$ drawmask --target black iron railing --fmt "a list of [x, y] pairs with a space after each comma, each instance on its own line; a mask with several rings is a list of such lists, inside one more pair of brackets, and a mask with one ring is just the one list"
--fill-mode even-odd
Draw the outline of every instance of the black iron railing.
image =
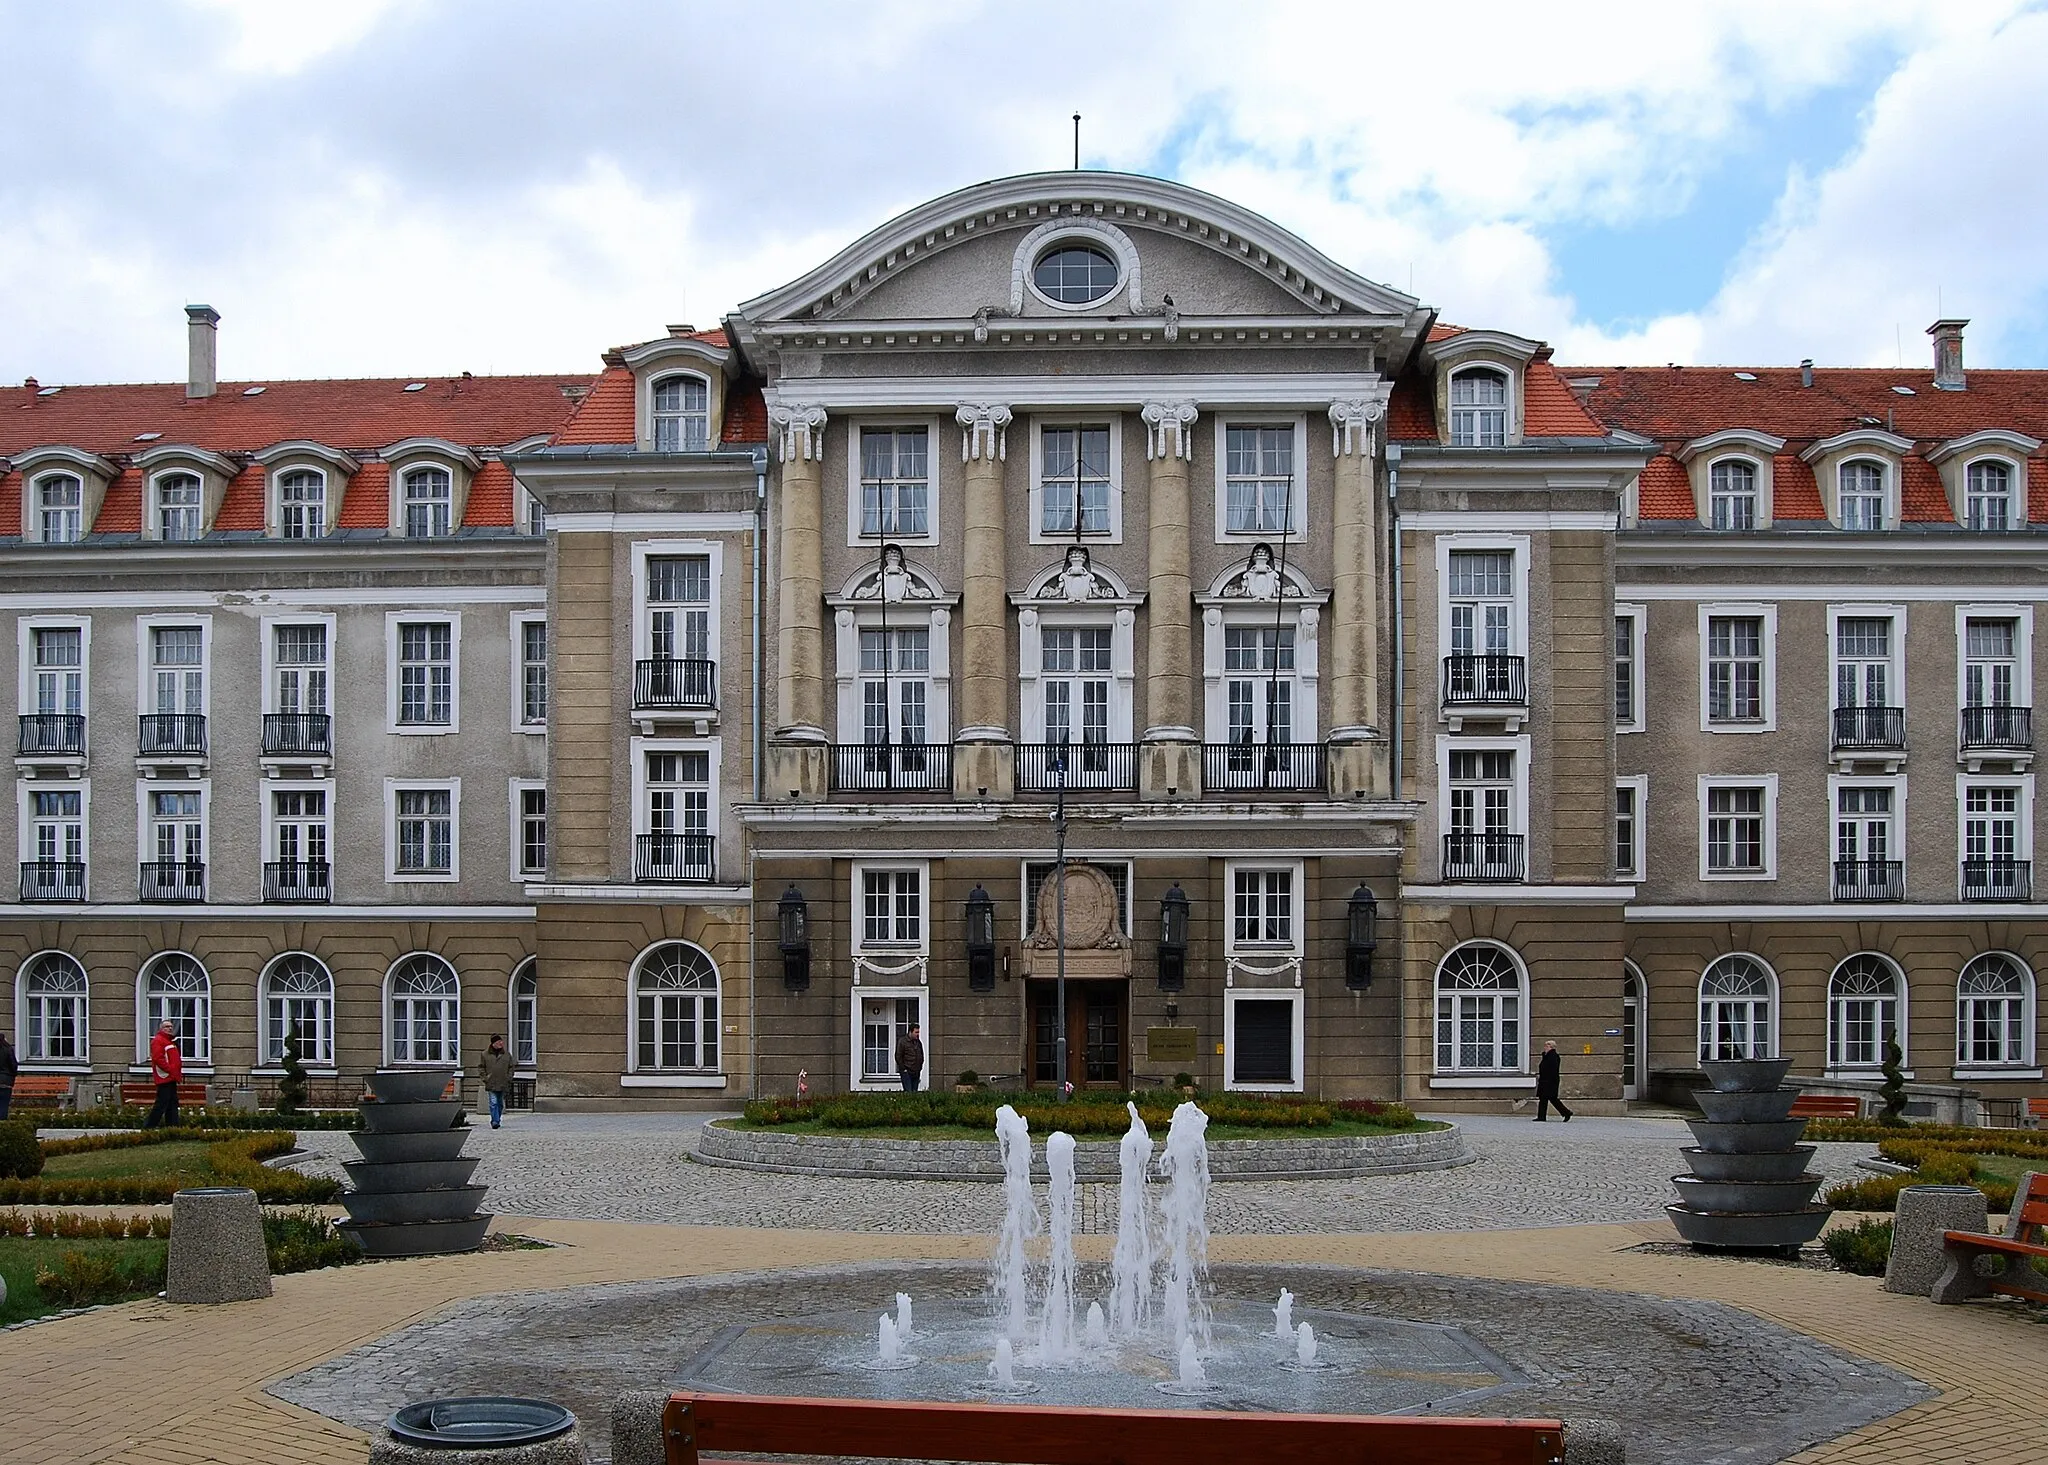
[[1904, 899], [1904, 862], [1894, 860], [1836, 860], [1833, 865], [1833, 899], [1845, 902], [1896, 902]]
[[1070, 791], [1105, 792], [1135, 792], [1137, 785], [1136, 744], [1082, 741], [1078, 742], [1019, 744], [1016, 749], [1016, 787], [1020, 792], [1051, 793], [1063, 786]]
[[264, 863], [263, 897], [266, 902], [287, 903], [326, 903], [332, 900], [332, 866], [326, 861], [285, 861]]
[[950, 796], [952, 789], [951, 744], [900, 744], [864, 743], [831, 745], [831, 787], [834, 792], [919, 792]]
[[1863, 750], [1896, 751], [1905, 748], [1905, 711], [1903, 707], [1867, 706], [1863, 707], [1837, 707], [1833, 713], [1833, 747], [1838, 750]]
[[1526, 875], [1525, 836], [1520, 834], [1471, 831], [1443, 835], [1442, 878], [1445, 882], [1470, 882], [1493, 883], [1522, 881]]
[[716, 878], [715, 837], [709, 834], [687, 833], [649, 833], [636, 835], [634, 873], [637, 881], [709, 883]]
[[207, 750], [207, 718], [200, 714], [143, 714], [138, 721], [138, 752], [143, 756], [182, 755], [204, 755]]
[[2004, 750], [2030, 751], [2032, 747], [2031, 708], [1995, 705], [1965, 706], [1961, 711], [1960, 746], [1965, 751]]
[[1326, 782], [1326, 750], [1322, 744], [1239, 742], [1203, 745], [1204, 792], [1210, 794], [1242, 791], [1320, 793]]
[[82, 861], [61, 861], [39, 860], [22, 862], [20, 866], [20, 898], [25, 903], [82, 902], [86, 899], [86, 864]]
[[139, 864], [139, 896], [143, 902], [202, 902], [205, 898], [205, 863], [201, 861], [152, 861]]
[[1443, 660], [1442, 706], [1496, 706], [1525, 707], [1528, 701], [1524, 657], [1496, 654], [1472, 655], [1448, 655]]
[[331, 717], [323, 713], [264, 714], [262, 733], [262, 750], [265, 755], [296, 755], [316, 757], [332, 756]]
[[1961, 894], [1964, 901], [2024, 902], [2031, 899], [2031, 861], [2003, 858], [1964, 858], [1961, 870]]
[[83, 715], [39, 713], [20, 715], [18, 751], [22, 755], [39, 755], [50, 754], [83, 756], [85, 752], [86, 719]]
[[634, 710], [709, 710], [716, 706], [716, 662], [704, 659], [664, 660], [636, 660], [633, 693]]

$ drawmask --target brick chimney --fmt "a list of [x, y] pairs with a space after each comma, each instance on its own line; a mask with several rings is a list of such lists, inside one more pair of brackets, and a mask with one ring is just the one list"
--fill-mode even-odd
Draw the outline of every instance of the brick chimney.
[[1967, 319], [1941, 319], [1930, 326], [1927, 333], [1935, 340], [1935, 372], [1933, 384], [1937, 389], [1953, 391], [1966, 390], [1962, 351], [1964, 329], [1969, 323]]
[[186, 393], [188, 400], [215, 396], [217, 388], [216, 341], [219, 313], [208, 305], [194, 304], [185, 307], [188, 320], [188, 378]]

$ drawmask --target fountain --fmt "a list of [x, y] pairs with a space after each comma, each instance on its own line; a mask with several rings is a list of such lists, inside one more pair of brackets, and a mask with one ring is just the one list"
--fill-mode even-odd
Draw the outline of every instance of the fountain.
[[983, 1386], [982, 1392], [999, 1396], [1014, 1396], [1037, 1392], [1038, 1385], [1034, 1381], [1019, 1379], [1014, 1374], [1014, 1350], [1007, 1337], [997, 1339], [992, 1360], [988, 1370], [991, 1382]]
[[1296, 1337], [1296, 1355], [1294, 1366], [1301, 1369], [1313, 1369], [1327, 1366], [1318, 1361], [1318, 1345], [1311, 1325], [1306, 1320], [1299, 1325]]
[[899, 1340], [908, 1341], [918, 1335], [914, 1332], [912, 1299], [908, 1293], [899, 1292], [895, 1294], [896, 1317], [895, 1324]]
[[1210, 1317], [1199, 1279], [1206, 1274], [1208, 1233], [1206, 1211], [1210, 1181], [1206, 1141], [1207, 1115], [1191, 1101], [1180, 1104], [1172, 1115], [1161, 1167], [1169, 1185], [1161, 1207], [1167, 1265], [1162, 1310], [1168, 1336], [1178, 1345], [1193, 1337], [1206, 1346], [1210, 1340]]
[[1050, 1245], [1036, 1359], [1041, 1363], [1070, 1362], [1079, 1352], [1074, 1336], [1073, 1247], [1076, 1195], [1073, 1137], [1056, 1131], [1046, 1139], [1046, 1162], [1050, 1182], [1048, 1202]]
[[1100, 1303], [1091, 1301], [1086, 1315], [1085, 1330], [1085, 1346], [1091, 1350], [1099, 1350], [1105, 1348], [1109, 1341], [1105, 1317]]
[[1134, 1102], [1126, 1105], [1132, 1122], [1120, 1145], [1120, 1185], [1117, 1236], [1111, 1264], [1112, 1282], [1108, 1311], [1116, 1337], [1129, 1338], [1139, 1335], [1150, 1322], [1153, 1300], [1153, 1275], [1158, 1254], [1145, 1189], [1154, 1145]]
[[1155, 1386], [1160, 1392], [1181, 1397], [1199, 1397], [1216, 1392], [1215, 1386], [1209, 1382], [1193, 1336], [1182, 1337], [1178, 1353], [1176, 1377], [1172, 1380], [1159, 1382]]
[[904, 1352], [895, 1320], [886, 1313], [879, 1318], [877, 1355], [863, 1366], [873, 1370], [888, 1371], [910, 1369], [921, 1361], [915, 1356]]
[[407, 1257], [476, 1251], [493, 1217], [479, 1210], [487, 1188], [469, 1182], [481, 1159], [461, 1154], [469, 1131], [464, 1124], [459, 1071], [439, 1069], [379, 1070], [369, 1076], [359, 1108], [363, 1127], [350, 1135], [362, 1158], [343, 1163], [352, 1186], [340, 1199], [350, 1218], [336, 1227], [372, 1257]]
[[1029, 1297], [1026, 1241], [1039, 1233], [1041, 1222], [1031, 1186], [1031, 1157], [1028, 1121], [1007, 1103], [996, 1111], [996, 1129], [1004, 1175], [1005, 1213], [997, 1244], [990, 1283], [999, 1303], [1005, 1335], [1017, 1343], [1027, 1337]]
[[1295, 1296], [1287, 1289], [1283, 1287], [1280, 1292], [1278, 1301], [1273, 1310], [1275, 1321], [1273, 1336], [1283, 1339], [1293, 1336], [1294, 1332], [1291, 1316]]
[[1701, 1066], [1712, 1088], [1693, 1093], [1706, 1118], [1687, 1122], [1699, 1144], [1682, 1150], [1693, 1173], [1672, 1177], [1681, 1199], [1665, 1208], [1680, 1236], [1699, 1249], [1776, 1249], [1792, 1253], [1815, 1238], [1825, 1225], [1830, 1209], [1811, 1200], [1823, 1177], [1805, 1171], [1814, 1147], [1797, 1144], [1808, 1121], [1787, 1117], [1798, 1088], [1780, 1084], [1792, 1060], [1782, 1059], [1706, 1061]]

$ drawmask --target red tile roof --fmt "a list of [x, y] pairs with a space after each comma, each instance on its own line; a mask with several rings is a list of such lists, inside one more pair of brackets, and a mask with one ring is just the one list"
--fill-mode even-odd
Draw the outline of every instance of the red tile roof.
[[1525, 375], [1524, 437], [1603, 437], [1604, 430], [1566, 385], [1554, 366], [1542, 354], [1528, 365]]
[[1639, 484], [1639, 509], [1641, 517], [1649, 519], [1673, 519], [1696, 518], [1697, 512], [1689, 478], [1684, 467], [1669, 455], [1658, 455], [1648, 463], [1641, 474]]
[[266, 483], [267, 472], [262, 465], [250, 462], [228, 486], [213, 526], [218, 531], [263, 531], [267, 526]]
[[[1781, 454], [1774, 457], [1773, 472], [1772, 514], [1774, 521], [1825, 521], [1827, 517], [1812, 466], [1792, 454]], [[1693, 516], [1689, 504], [1687, 517]]]
[[463, 527], [500, 527], [516, 523], [514, 512], [514, 481], [511, 471], [501, 460], [486, 461], [473, 477], [466, 500]]
[[628, 445], [635, 443], [635, 382], [633, 372], [622, 366], [611, 366], [606, 369], [555, 438], [555, 442], [567, 444]]
[[765, 401], [758, 385], [750, 382], [728, 388], [721, 440], [726, 443], [758, 443], [766, 441], [768, 436], [768, 422]]
[[1412, 373], [1397, 379], [1390, 396], [1387, 417], [1388, 440], [1406, 442], [1432, 442], [1437, 440], [1434, 401], [1427, 378]]
[[390, 515], [389, 494], [390, 466], [382, 462], [368, 462], [347, 482], [337, 522], [338, 529], [359, 528], [388, 529]]
[[108, 486], [93, 528], [93, 532], [140, 534], [142, 525], [142, 471], [131, 466], [123, 470]]

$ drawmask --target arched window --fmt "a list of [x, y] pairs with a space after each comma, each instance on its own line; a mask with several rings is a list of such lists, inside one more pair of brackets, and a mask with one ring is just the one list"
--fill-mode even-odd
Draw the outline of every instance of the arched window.
[[2011, 528], [2013, 523], [2011, 486], [2012, 474], [2008, 465], [1996, 459], [1969, 463], [1965, 476], [1965, 527], [1974, 530], [2002, 531]]
[[1757, 470], [1752, 463], [1741, 459], [1725, 459], [1711, 465], [1709, 472], [1709, 525], [1715, 530], [1748, 530], [1757, 528], [1758, 512]]
[[32, 1062], [81, 1063], [89, 1060], [89, 986], [85, 971], [75, 959], [61, 952], [45, 952], [31, 959], [21, 970], [18, 1027], [22, 1042], [22, 1057]]
[[82, 479], [70, 474], [51, 474], [36, 480], [33, 505], [35, 536], [42, 543], [73, 543], [80, 539], [82, 531]]
[[452, 480], [449, 471], [436, 466], [412, 469], [405, 474], [403, 498], [405, 536], [409, 538], [447, 537], [452, 530]]
[[444, 959], [424, 952], [407, 956], [394, 965], [387, 980], [389, 993], [389, 1052], [392, 1063], [450, 1064], [459, 1062], [460, 983], [455, 971]]
[[719, 1060], [718, 973], [710, 957], [695, 945], [671, 941], [650, 949], [641, 959], [634, 977], [633, 1040], [634, 1068], [639, 1071], [717, 1071]]
[[1450, 420], [1452, 445], [1464, 447], [1497, 447], [1505, 445], [1508, 414], [1508, 381], [1504, 373], [1486, 368], [1476, 368], [1457, 373], [1452, 379], [1450, 393]]
[[1707, 967], [1700, 982], [1699, 1051], [1700, 1061], [1769, 1058], [1776, 1051], [1774, 1010], [1775, 978], [1767, 966], [1752, 956], [1736, 954], [1720, 957]]
[[692, 375], [672, 375], [656, 381], [652, 388], [652, 433], [654, 450], [661, 452], [703, 452], [709, 447], [709, 400], [708, 385], [704, 378]]
[[326, 532], [326, 479], [323, 473], [310, 470], [296, 470], [282, 475], [278, 481], [278, 534], [285, 539], [310, 539], [324, 537]]
[[1490, 942], [1472, 942], [1450, 952], [1437, 972], [1437, 1068], [1438, 1072], [1519, 1073], [1525, 1069], [1523, 1031], [1524, 983], [1521, 965], [1507, 948]]
[[156, 1030], [166, 1021], [172, 1023], [174, 1037], [186, 1062], [211, 1063], [210, 1032], [210, 980], [204, 967], [188, 954], [172, 952], [155, 957], [144, 967], [140, 984], [142, 1029], [137, 1051], [146, 1057]]
[[1623, 1099], [1638, 1098], [1646, 1084], [1647, 987], [1641, 971], [1634, 962], [1625, 959], [1623, 966], [1622, 1001]]
[[1959, 975], [1957, 999], [1957, 1066], [2030, 1065], [2032, 1060], [2033, 1006], [2033, 975], [2023, 962], [2005, 953], [1984, 953], [1972, 959]]
[[195, 474], [174, 471], [158, 477], [154, 483], [155, 513], [154, 528], [159, 539], [172, 542], [188, 542], [200, 538], [203, 493], [201, 481]]
[[1875, 1067], [1883, 1063], [1887, 1038], [1897, 1038], [1903, 1050], [1904, 985], [1897, 968], [1883, 956], [1861, 952], [1846, 959], [1831, 976], [1828, 988], [1828, 1065], [1832, 1067]]
[[334, 983], [325, 966], [309, 954], [296, 952], [278, 956], [267, 968], [261, 981], [262, 1037], [262, 1061], [269, 1066], [282, 1063], [287, 1034], [295, 1035], [301, 1062], [309, 1067], [332, 1067], [334, 1063]]
[[511, 1037], [510, 1048], [516, 1067], [533, 1068], [537, 1061], [537, 1014], [538, 1002], [537, 959], [529, 958], [514, 971], [510, 988], [508, 1025]]
[[1881, 464], [1868, 460], [1858, 460], [1841, 465], [1838, 477], [1838, 516], [1841, 527], [1846, 530], [1880, 530], [1886, 527], [1884, 470]]

